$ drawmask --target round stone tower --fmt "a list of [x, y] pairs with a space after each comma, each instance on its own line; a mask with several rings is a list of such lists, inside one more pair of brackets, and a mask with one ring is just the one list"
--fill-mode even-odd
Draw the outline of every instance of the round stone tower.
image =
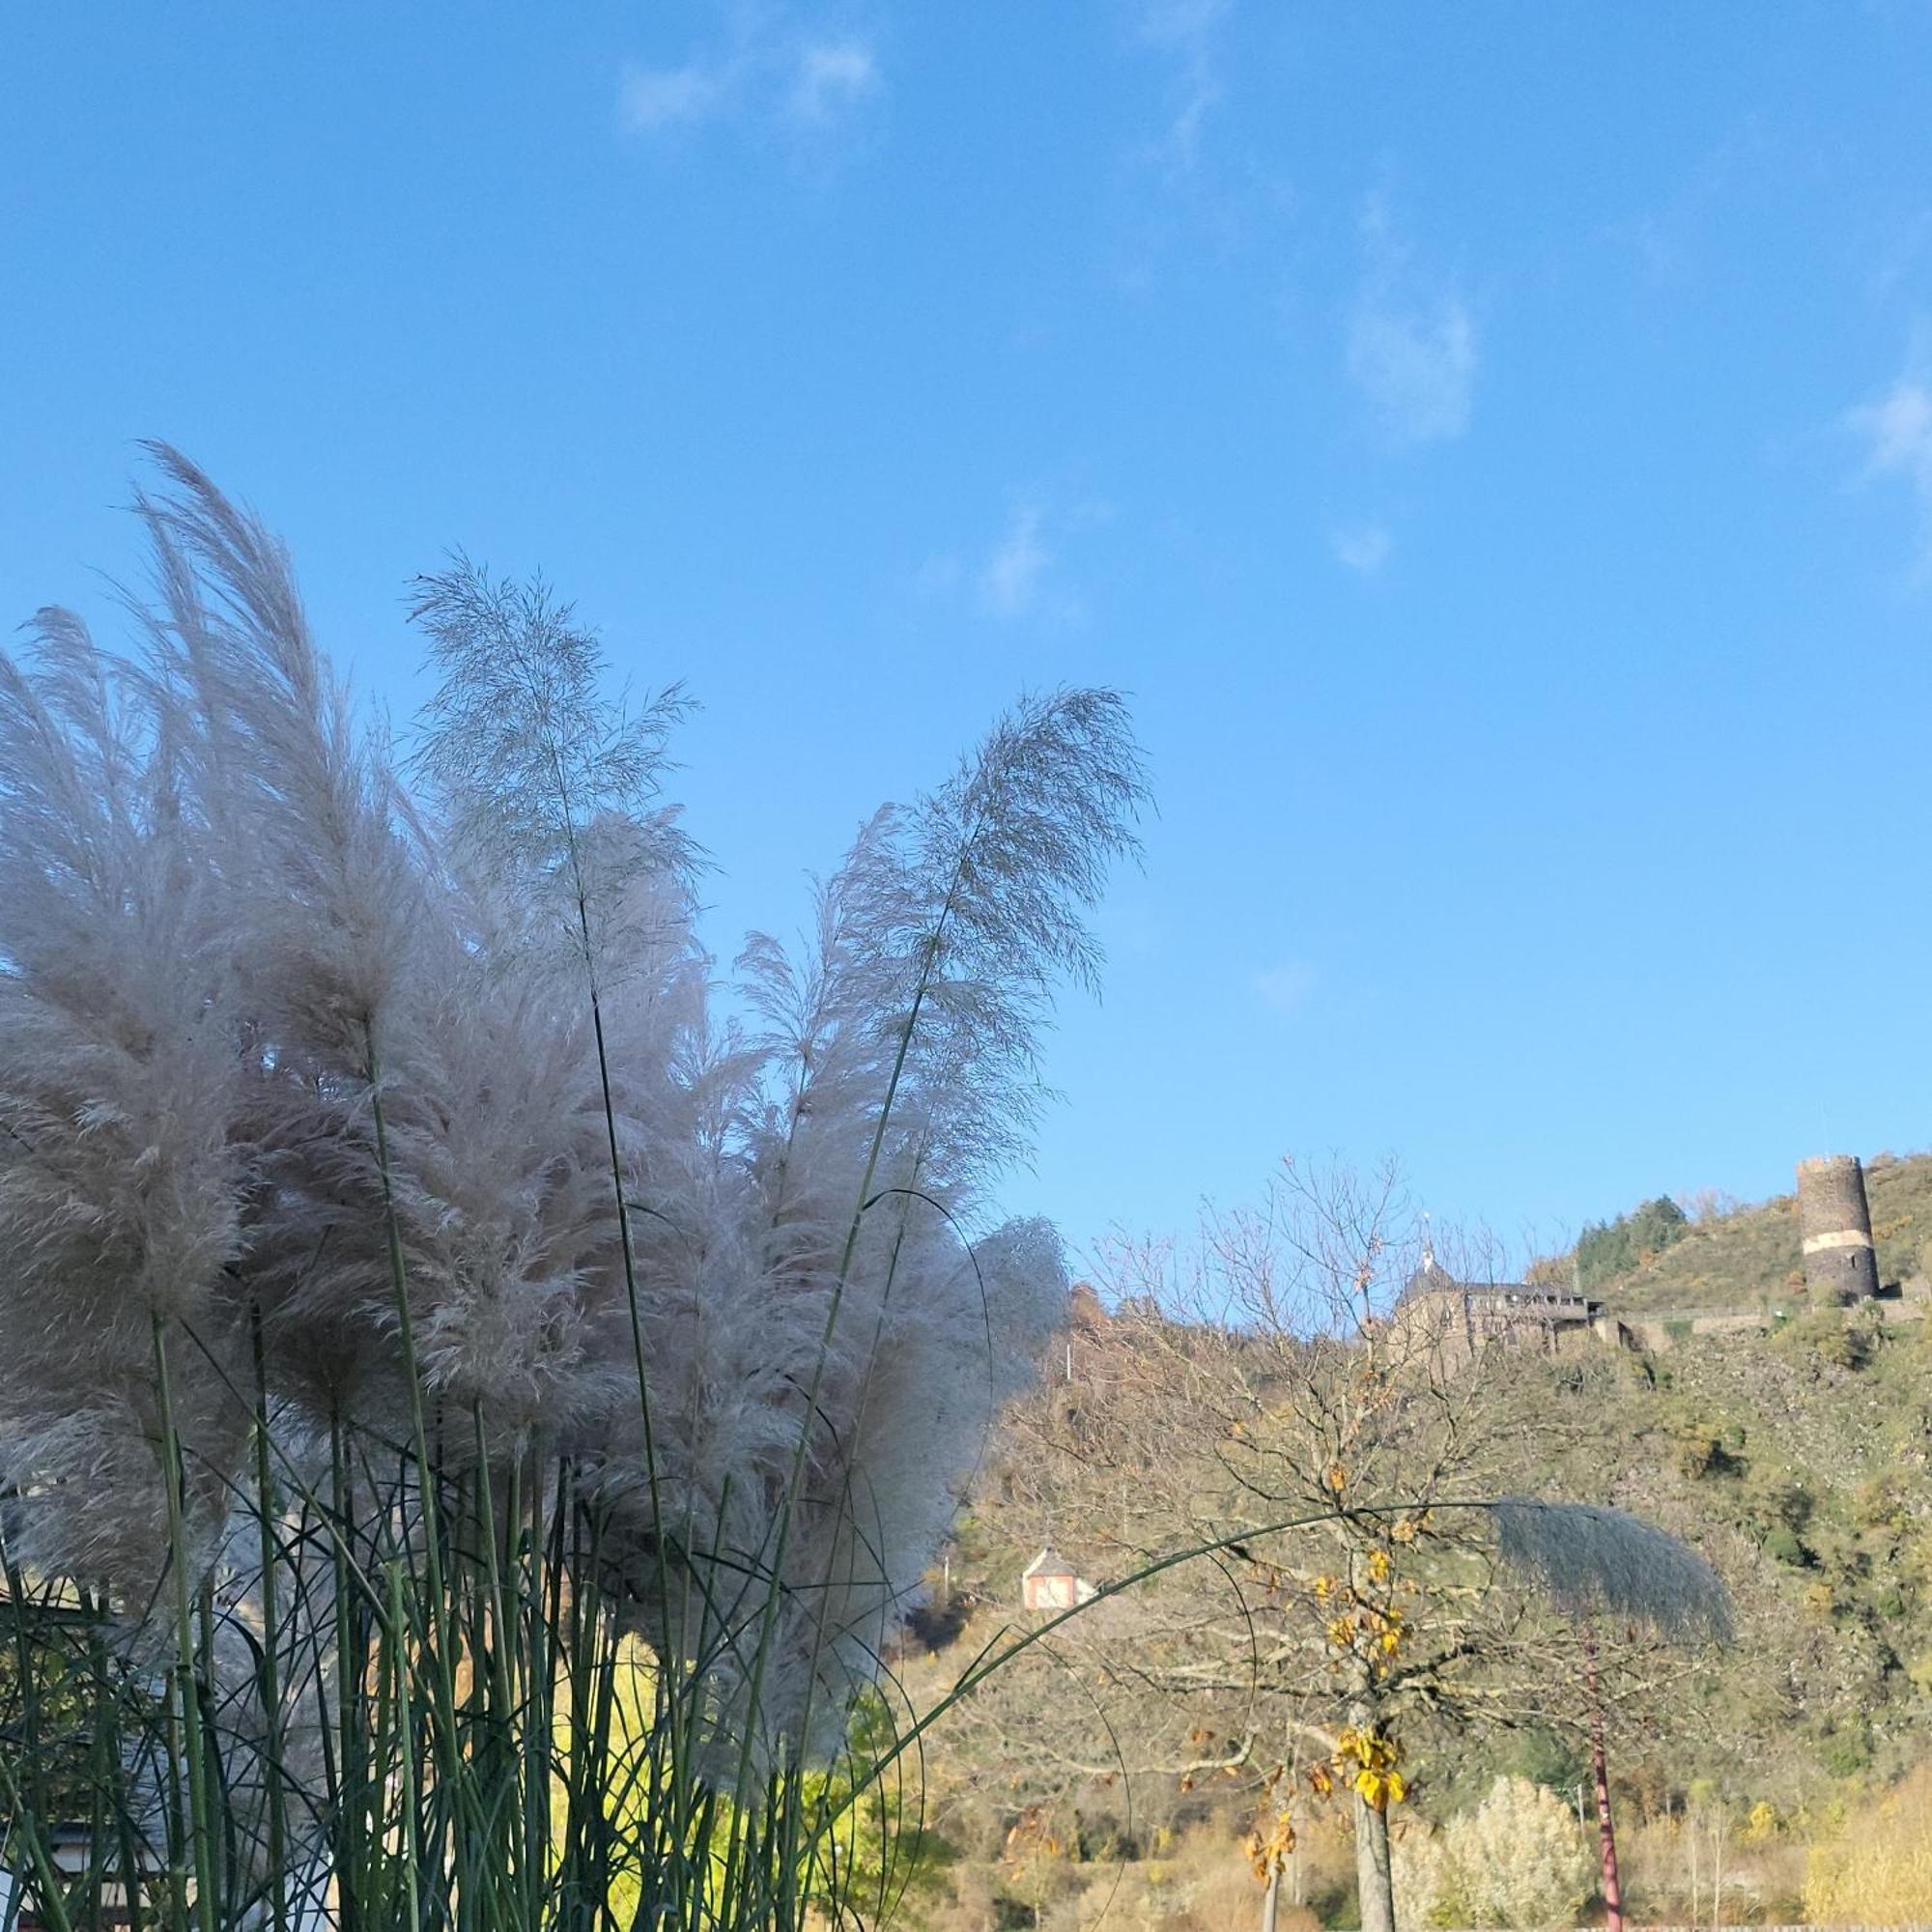
[[1830, 1155], [1801, 1161], [1796, 1171], [1803, 1261], [1808, 1288], [1847, 1304], [1878, 1293], [1877, 1264], [1862, 1168], [1855, 1155]]

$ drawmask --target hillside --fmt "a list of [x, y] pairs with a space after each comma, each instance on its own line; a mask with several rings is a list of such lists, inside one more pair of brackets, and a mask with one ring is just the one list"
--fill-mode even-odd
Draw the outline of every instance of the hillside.
[[[1768, 1202], [1702, 1214], [1690, 1220], [1679, 1237], [1632, 1269], [1591, 1288], [1622, 1312], [1697, 1312], [1753, 1308], [1800, 1310], [1808, 1305], [1803, 1285], [1795, 1194], [1784, 1194]], [[1901, 1157], [1880, 1152], [1866, 1162], [1866, 1185], [1883, 1282], [1901, 1283], [1927, 1270], [1928, 1246], [1932, 1246], [1932, 1154], [1918, 1153]], [[1575, 1251], [1543, 1265], [1552, 1273], [1566, 1275]]]
[[[1780, 1311], [1760, 1332], [1673, 1335], [1663, 1350], [1595, 1348], [1533, 1363], [1504, 1397], [1548, 1454], [1522, 1480], [1537, 1491], [1620, 1505], [1664, 1524], [1702, 1550], [1723, 1575], [1737, 1609], [1738, 1643], [1670, 1687], [1659, 1714], [1614, 1740], [1615, 1781], [1630, 1829], [1636, 1912], [1671, 1919], [1694, 1910], [1698, 1831], [1726, 1843], [1739, 1918], [1796, 1917], [1808, 1847], [1845, 1830], [1879, 1792], [1932, 1757], [1932, 1322], [1885, 1321], [1880, 1310], [1813, 1309], [1792, 1281], [1799, 1261], [1795, 1201], [1789, 1197], [1693, 1220], [1667, 1249], [1595, 1291], [1621, 1312]], [[959, 1852], [957, 1917], [935, 1898], [915, 1924], [1080, 1923], [1105, 1894], [1120, 1923], [1214, 1923], [1239, 1900], [1238, 1838], [1257, 1800], [1237, 1771], [1206, 1789], [1142, 1778], [1133, 1793], [1044, 1761], [1016, 1766], [996, 1723], [984, 1719], [941, 1730], [927, 1758], [935, 1831]], [[1055, 1546], [1105, 1575], [1104, 1536], [1055, 1494], [1055, 1465], [1011, 1444], [984, 1473], [952, 1558], [947, 1614], [925, 1622], [926, 1649], [907, 1661], [910, 1680], [935, 1689], [1001, 1627], [1022, 1622], [1019, 1577], [1048, 1522]], [[1436, 1743], [1413, 1766], [1412, 1815], [1440, 1818], [1471, 1804], [1499, 1771], [1522, 1771], [1572, 1797], [1579, 1771], [1574, 1737], [1530, 1726]], [[1932, 1229], [1932, 1156], [1871, 1162], [1867, 1185], [1886, 1281], [1917, 1274]], [[1309, 1814], [1304, 1923], [1351, 1923], [1352, 1892], [1334, 1820]], [[1037, 1921], [1014, 1889], [1021, 1872], [1042, 1906]], [[1125, 1697], [1110, 1717], [1131, 1728], [1135, 1708]], [[1203, 1902], [1181, 1909], [1182, 1870]]]
[[[1846, 1775], [1891, 1776], [1932, 1754], [1932, 1334], [1924, 1322], [1894, 1326], [1821, 1312], [1766, 1336], [1697, 1338], [1657, 1357], [1604, 1350], [1544, 1363], [1509, 1398], [1539, 1410], [1539, 1438], [1564, 1445], [1528, 1480], [1536, 1490], [1625, 1507], [1659, 1520], [1699, 1548], [1724, 1575], [1738, 1607], [1741, 1638], [1719, 1675], [1686, 1694], [1701, 1713], [1693, 1732], [1668, 1740], [1661, 1755], [1676, 1787], [1750, 1768], [1750, 1796], [1795, 1811]], [[1004, 1501], [1011, 1472], [989, 1468], [955, 1558], [953, 1592], [977, 1610], [1004, 1618], [1014, 1609], [1039, 1502], [1016, 1518]], [[1054, 1538], [1076, 1561], [1085, 1553], [1077, 1524], [1066, 1522]], [[1052, 1473], [1036, 1463], [1025, 1473], [1037, 1492]], [[1445, 1762], [1434, 1776], [1458, 1780], [1460, 1768]]]

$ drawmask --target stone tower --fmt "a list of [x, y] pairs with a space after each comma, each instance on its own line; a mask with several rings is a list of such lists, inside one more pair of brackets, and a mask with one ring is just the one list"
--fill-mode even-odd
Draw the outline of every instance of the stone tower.
[[1859, 1158], [1848, 1155], [1830, 1155], [1801, 1161], [1796, 1171], [1803, 1261], [1807, 1287], [1845, 1304], [1878, 1294], [1877, 1265], [1863, 1175]]

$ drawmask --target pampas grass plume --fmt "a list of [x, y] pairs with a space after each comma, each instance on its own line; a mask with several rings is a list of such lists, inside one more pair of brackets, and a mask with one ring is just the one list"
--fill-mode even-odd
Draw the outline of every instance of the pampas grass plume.
[[1605, 1616], [1640, 1625], [1675, 1641], [1730, 1640], [1731, 1621], [1728, 1595], [1719, 1575], [1704, 1558], [1660, 1527], [1615, 1508], [1550, 1501], [1526, 1495], [1509, 1495], [1491, 1506], [1505, 1565], [1545, 1593], [1563, 1613], [1579, 1618]]

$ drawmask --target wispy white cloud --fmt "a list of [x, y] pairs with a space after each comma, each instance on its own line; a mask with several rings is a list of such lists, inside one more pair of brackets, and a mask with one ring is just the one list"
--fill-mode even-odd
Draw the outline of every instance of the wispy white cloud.
[[1037, 503], [1017, 504], [1004, 531], [980, 571], [978, 582], [981, 605], [994, 615], [1009, 620], [1033, 614], [1039, 607], [1043, 582], [1054, 558], [1042, 536], [1043, 514]]
[[1453, 287], [1421, 271], [1393, 231], [1384, 204], [1378, 198], [1371, 200], [1362, 221], [1367, 261], [1362, 286], [1348, 324], [1347, 367], [1384, 433], [1398, 443], [1412, 444], [1460, 438], [1470, 421], [1479, 355], [1477, 328], [1471, 309]]
[[652, 68], [627, 62], [619, 74], [619, 111], [623, 126], [632, 133], [647, 134], [705, 120], [724, 105], [728, 96], [725, 69], [696, 63], [678, 68]]
[[1063, 554], [1082, 534], [1111, 521], [1113, 506], [1098, 498], [1055, 502], [1051, 497], [1031, 492], [1014, 496], [1006, 519], [985, 546], [935, 551], [919, 561], [904, 578], [905, 589], [922, 601], [972, 607], [981, 615], [1008, 624], [1081, 625], [1087, 618], [1087, 607], [1076, 586], [1068, 582]]
[[856, 39], [808, 44], [799, 54], [790, 98], [791, 112], [802, 121], [818, 126], [845, 111], [877, 90], [881, 80], [875, 50], [867, 43]]
[[734, 119], [753, 125], [785, 124], [802, 132], [823, 132], [844, 124], [860, 103], [882, 90], [884, 77], [875, 44], [860, 35], [828, 38], [794, 26], [789, 10], [781, 8], [740, 15], [733, 39], [678, 64], [658, 66], [627, 61], [619, 71], [618, 107], [621, 126], [634, 136], [662, 136], [715, 121]]
[[1385, 428], [1401, 440], [1417, 442], [1455, 439], [1466, 430], [1470, 416], [1477, 353], [1474, 327], [1465, 305], [1451, 296], [1423, 308], [1400, 311], [1377, 304], [1359, 309], [1350, 328], [1349, 368]]
[[1135, 25], [1140, 36], [1154, 44], [1189, 44], [1211, 32], [1230, 12], [1230, 0], [1135, 0]]
[[1903, 474], [1922, 489], [1932, 477], [1932, 391], [1917, 378], [1902, 377], [1879, 400], [1850, 412], [1850, 423], [1867, 440], [1869, 471], [1878, 475]]
[[1918, 344], [1905, 370], [1882, 395], [1846, 412], [1845, 425], [1865, 447], [1864, 474], [1869, 478], [1902, 480], [1914, 494], [1920, 523], [1919, 560], [1921, 567], [1932, 568], [1932, 388], [1924, 372], [1926, 355]]
[[1364, 575], [1376, 574], [1385, 564], [1393, 550], [1393, 537], [1385, 526], [1378, 520], [1339, 527], [1331, 532], [1330, 548], [1337, 560], [1349, 569]]
[[1907, 286], [1918, 270], [1932, 242], [1932, 209], [1920, 209], [1884, 225], [1871, 251], [1867, 281], [1875, 298], [1888, 301]]
[[1305, 961], [1290, 959], [1252, 975], [1251, 988], [1268, 1008], [1285, 1016], [1293, 1016], [1304, 1009], [1314, 990], [1316, 978], [1313, 968]]
[[1172, 109], [1157, 150], [1167, 161], [1183, 170], [1192, 170], [1198, 158], [1202, 132], [1208, 116], [1222, 99], [1224, 91], [1216, 46], [1216, 34], [1229, 10], [1228, 0], [1136, 0], [1133, 28], [1139, 41], [1171, 56], [1174, 68]]
[[1713, 270], [1712, 235], [1726, 200], [1740, 185], [1759, 179], [1772, 156], [1766, 150], [1763, 130], [1748, 123], [1731, 129], [1655, 202], [1608, 228], [1609, 239], [1631, 250], [1643, 279], [1654, 285], [1680, 285], [1699, 279]]
[[1141, 300], [1174, 269], [1174, 258], [1208, 248], [1219, 262], [1244, 257], [1272, 265], [1282, 223], [1297, 204], [1292, 183], [1252, 140], [1235, 138], [1223, 118], [1243, 78], [1235, 0], [1113, 0], [1137, 69], [1153, 76], [1151, 99], [1139, 113], [1115, 173], [1116, 205], [1110, 235], [1111, 275], [1123, 294]]

